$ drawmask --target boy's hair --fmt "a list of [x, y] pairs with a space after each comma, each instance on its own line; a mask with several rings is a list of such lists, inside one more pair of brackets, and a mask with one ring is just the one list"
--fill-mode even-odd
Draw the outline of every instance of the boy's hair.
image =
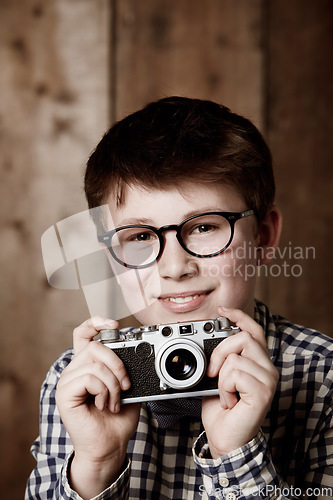
[[243, 196], [248, 209], [255, 209], [258, 222], [261, 222], [271, 207], [274, 200], [275, 187], [271, 156], [269, 149], [259, 131], [248, 119], [231, 112], [228, 108], [213, 102], [174, 96], [162, 99], [153, 103], [119, 121], [106, 133], [89, 158], [85, 176], [85, 192], [90, 209], [104, 204], [110, 192], [114, 193], [119, 207], [124, 201], [124, 186], [129, 185], [140, 185], [147, 189], [167, 189], [181, 187], [181, 183], [188, 182], [230, 184]]

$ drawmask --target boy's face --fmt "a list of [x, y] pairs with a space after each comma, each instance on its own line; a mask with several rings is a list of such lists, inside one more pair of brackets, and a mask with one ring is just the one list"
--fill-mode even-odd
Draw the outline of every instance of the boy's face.
[[[255, 248], [258, 242], [256, 234], [254, 215], [236, 222], [234, 236], [231, 244], [224, 253], [214, 257], [200, 258], [192, 256], [183, 249], [177, 240], [175, 231], [164, 232], [165, 244], [163, 252], [157, 263], [147, 268], [135, 270], [123, 270], [119, 277], [125, 300], [139, 322], [144, 325], [182, 321], [208, 319], [217, 317], [217, 307], [222, 306], [239, 308], [253, 316], [255, 278], [252, 271], [250, 278], [246, 273], [248, 269], [256, 269]], [[239, 212], [254, 207], [247, 207], [241, 196], [229, 185], [201, 185], [188, 183], [178, 189], [156, 190], [146, 190], [135, 185], [126, 188], [124, 204], [118, 208], [112, 194], [108, 200], [114, 227], [136, 224], [145, 224], [159, 228], [166, 225], [179, 224], [190, 216], [206, 212], [220, 211]], [[245, 255], [244, 248], [252, 250]], [[142, 309], [144, 303], [149, 305]]]

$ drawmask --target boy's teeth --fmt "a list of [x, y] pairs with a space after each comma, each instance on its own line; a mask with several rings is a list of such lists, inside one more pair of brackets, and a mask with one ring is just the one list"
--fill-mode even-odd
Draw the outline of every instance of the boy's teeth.
[[195, 299], [200, 295], [197, 294], [193, 296], [179, 297], [171, 297], [166, 300], [168, 300], [172, 302], [179, 303], [184, 303], [189, 302]]

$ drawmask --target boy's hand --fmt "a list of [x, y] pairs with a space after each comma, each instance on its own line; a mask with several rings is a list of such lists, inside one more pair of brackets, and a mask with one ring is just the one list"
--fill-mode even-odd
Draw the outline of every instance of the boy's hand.
[[135, 431], [138, 423], [140, 406], [137, 404], [120, 406], [120, 391], [130, 388], [130, 382], [123, 363], [113, 351], [99, 342], [93, 341], [94, 336], [102, 329], [117, 328], [117, 322], [98, 317], [90, 319], [74, 330], [74, 358], [62, 374], [57, 386], [56, 397], [57, 405], [60, 415], [73, 444], [75, 452], [71, 467], [71, 475], [70, 480], [72, 488], [84, 498], [90, 498], [95, 496], [111, 484], [118, 477], [123, 465], [129, 440]]
[[256, 436], [269, 409], [275, 392], [279, 374], [270, 359], [263, 330], [255, 320], [240, 310], [235, 309], [219, 308], [219, 314], [226, 317], [240, 328], [240, 332], [223, 340], [213, 351], [207, 373], [210, 377], [219, 376], [219, 397], [204, 397], [202, 413], [203, 424], [205, 428], [212, 457], [218, 458], [244, 445]]

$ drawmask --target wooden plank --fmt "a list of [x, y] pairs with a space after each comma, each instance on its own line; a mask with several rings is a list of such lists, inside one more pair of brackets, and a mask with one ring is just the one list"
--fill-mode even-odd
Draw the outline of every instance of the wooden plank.
[[88, 0], [43, 2], [34, 0], [11, 0], [0, 2], [0, 92], [2, 97], [0, 105], [1, 132], [0, 143], [1, 195], [1, 264], [2, 286], [0, 292], [2, 328], [0, 356], [1, 368], [0, 386], [1, 428], [6, 430], [2, 435], [1, 492], [4, 497], [14, 499], [22, 498], [25, 483], [34, 463], [29, 454], [29, 447], [38, 433], [38, 402], [39, 388], [47, 370], [58, 354], [72, 344], [72, 328], [87, 318], [88, 310], [82, 293], [53, 289], [47, 285], [40, 247], [41, 234], [50, 226], [64, 218], [86, 208], [82, 188], [82, 179], [86, 157], [109, 124], [109, 46], [109, 4], [107, 0]]
[[116, 5], [116, 37], [116, 114], [118, 118], [141, 107], [152, 100], [171, 95], [178, 95], [215, 100], [230, 107], [235, 111], [250, 116], [260, 127], [262, 120], [262, 68], [263, 54], [262, 45], [261, 4], [260, 0], [252, 0], [248, 3], [241, 0], [140, 0], [117, 0]]
[[[298, 276], [270, 278], [270, 301], [274, 309], [296, 321], [310, 325], [332, 335], [331, 321], [333, 282], [332, 251], [333, 243], [332, 231], [333, 209], [332, 199], [333, 187], [332, 167], [333, 145], [332, 139], [333, 133], [333, 67], [331, 63], [333, 46], [333, 6], [331, 0], [319, 0], [314, 2], [310, 0], [269, 1], [268, 80], [268, 95], [267, 120], [269, 141], [273, 152], [278, 188], [277, 199], [284, 215], [284, 229], [281, 248], [290, 248], [291, 257], [286, 263], [291, 266], [301, 266], [302, 275]], [[298, 246], [304, 251], [304, 259], [295, 258]], [[306, 259], [305, 249], [315, 247], [314, 256], [311, 251]]]

